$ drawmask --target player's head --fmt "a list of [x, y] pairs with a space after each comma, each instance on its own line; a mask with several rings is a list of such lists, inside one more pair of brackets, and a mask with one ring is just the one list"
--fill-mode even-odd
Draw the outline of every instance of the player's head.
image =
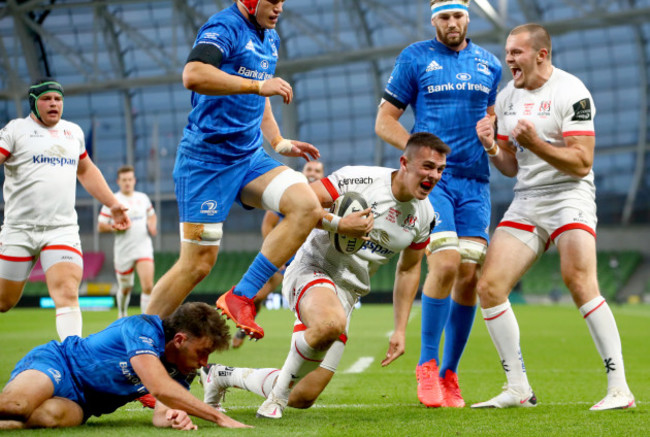
[[399, 199], [403, 201], [406, 197], [415, 198], [421, 200], [426, 198], [442, 176], [443, 171], [446, 166], [446, 157], [452, 150], [439, 138], [433, 134], [425, 132], [411, 134], [400, 160], [400, 166], [398, 179], [402, 194], [407, 195]]
[[62, 86], [52, 78], [47, 77], [38, 80], [31, 85], [28, 91], [30, 110], [34, 117], [47, 127], [51, 127], [57, 124], [60, 120], [62, 116], [64, 91]]
[[318, 161], [307, 161], [304, 165], [302, 172], [307, 178], [309, 183], [314, 182], [323, 178], [324, 176], [324, 167], [322, 162]]
[[470, 0], [430, 0], [430, 4], [432, 13], [431, 23], [436, 29], [436, 36], [437, 40], [452, 49], [459, 47], [465, 42], [469, 20], [469, 11], [468, 6]]
[[537, 89], [547, 81], [551, 66], [551, 55], [552, 49], [551, 38], [547, 30], [539, 24], [529, 23], [514, 28], [507, 38], [505, 50], [506, 54], [506, 62], [513, 76], [513, 80], [515, 88]]
[[134, 190], [136, 182], [134, 167], [130, 165], [125, 165], [120, 167], [117, 171], [117, 183], [121, 193], [128, 195], [132, 194]]
[[190, 302], [183, 304], [169, 316], [162, 320], [165, 338], [165, 359], [175, 365], [181, 373], [188, 374], [202, 366], [206, 366], [209, 355], [216, 350], [224, 350], [228, 348], [230, 339], [229, 329], [225, 321], [214, 308], [203, 302]]
[[249, 19], [258, 25], [263, 29], [273, 29], [276, 27], [278, 19], [282, 12], [283, 4], [285, 0], [237, 0], [239, 5], [247, 12]]

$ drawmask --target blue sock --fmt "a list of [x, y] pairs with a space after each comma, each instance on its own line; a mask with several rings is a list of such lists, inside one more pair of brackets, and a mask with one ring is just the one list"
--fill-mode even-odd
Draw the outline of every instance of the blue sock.
[[451, 298], [440, 299], [430, 298], [422, 293], [422, 317], [421, 340], [421, 353], [419, 363], [420, 366], [434, 358], [439, 365], [439, 346], [443, 330], [449, 316]]
[[264, 285], [279, 269], [274, 265], [261, 253], [258, 253], [253, 262], [234, 289], [233, 294], [246, 297], [252, 299]]
[[445, 328], [445, 336], [442, 366], [438, 369], [442, 378], [447, 369], [451, 370], [456, 373], [462, 355], [469, 337], [475, 317], [476, 309], [476, 305], [468, 306], [459, 304], [451, 299], [451, 306], [449, 318]]

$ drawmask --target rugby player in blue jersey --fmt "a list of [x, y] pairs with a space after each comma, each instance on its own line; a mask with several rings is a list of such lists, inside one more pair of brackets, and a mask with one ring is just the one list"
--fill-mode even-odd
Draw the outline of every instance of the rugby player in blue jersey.
[[292, 103], [293, 93], [291, 85], [274, 75], [278, 57], [279, 35], [274, 29], [283, 10], [284, 0], [238, 0], [235, 4], [211, 17], [200, 30], [183, 72], [183, 85], [192, 91], [192, 110], [177, 153], [174, 175], [180, 218], [181, 257], [154, 287], [147, 313], [165, 316], [171, 313], [210, 271], [216, 261], [224, 222], [233, 203], [237, 202], [247, 208], [261, 208], [280, 212], [286, 217], [264, 240], [261, 250], [240, 282], [218, 299], [217, 306], [242, 329], [254, 338], [262, 338], [265, 332], [255, 321], [254, 297], [263, 286], [297, 250], [321, 217], [321, 206], [303, 175], [288, 168], [269, 156], [262, 147], [263, 137], [268, 140], [277, 153], [288, 156], [318, 159], [320, 153], [312, 144], [282, 138], [271, 109], [270, 96], [281, 96], [286, 104]]
[[[502, 71], [500, 62], [494, 55], [470, 41], [466, 36], [469, 21], [468, 0], [431, 0], [432, 24], [436, 29], [436, 36], [433, 40], [418, 42], [406, 48], [397, 59], [379, 108], [375, 128], [378, 135], [393, 146], [403, 150], [410, 134], [398, 120], [410, 104], [416, 118], [411, 132], [432, 132], [452, 148], [445, 173], [429, 197], [437, 213], [435, 230], [427, 249], [428, 273], [423, 289], [422, 307], [421, 356], [416, 370], [419, 400], [428, 407], [461, 407], [465, 405], [458, 383], [457, 368], [471, 330], [476, 310], [476, 282], [486, 251], [490, 218], [489, 173], [488, 156], [493, 150], [486, 153], [475, 131], [475, 124], [487, 115], [494, 118], [494, 105]], [[443, 330], [445, 335], [442, 364], [439, 360], [439, 346]]]
[[86, 422], [89, 417], [111, 413], [119, 407], [149, 392], [158, 399], [153, 417], [153, 424], [158, 427], [171, 427], [177, 429], [196, 429], [188, 415], [199, 417], [225, 427], [248, 427], [199, 400], [189, 393], [189, 388], [198, 368], [207, 365], [209, 353], [227, 348], [230, 337], [226, 321], [207, 304], [194, 302], [183, 304], [170, 316], [161, 320], [158, 316], [140, 315], [119, 319], [100, 332], [84, 338], [72, 336], [61, 342], [53, 341], [35, 348], [18, 362], [0, 396], [0, 429], [47, 428], [76, 426]]

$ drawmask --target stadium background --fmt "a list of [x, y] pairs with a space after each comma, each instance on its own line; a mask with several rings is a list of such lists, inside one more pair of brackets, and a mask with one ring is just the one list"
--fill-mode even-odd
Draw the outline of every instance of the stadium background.
[[[87, 148], [114, 190], [116, 169], [126, 163], [136, 166], [137, 189], [150, 195], [159, 217], [159, 234], [155, 239], [157, 278], [174, 262], [178, 248], [178, 219], [171, 175], [177, 146], [190, 108], [190, 93], [181, 85], [181, 72], [199, 27], [215, 12], [231, 5], [233, 1], [157, 0], [70, 1], [0, 0], [0, 125], [29, 113], [25, 91], [33, 79], [47, 75], [57, 78], [66, 90], [64, 117], [79, 124], [86, 132]], [[530, 20], [544, 24], [553, 35], [553, 64], [580, 77], [591, 91], [597, 107], [595, 170], [599, 221], [599, 274], [604, 293], [619, 300], [637, 299], [650, 292], [650, 180], [649, 145], [650, 0], [473, 0], [469, 37], [503, 59], [503, 47], [508, 29]], [[376, 109], [397, 54], [410, 43], [434, 37], [427, 0], [287, 0], [278, 28], [282, 41], [277, 74], [293, 84], [296, 100], [288, 106], [273, 98], [274, 111], [284, 136], [311, 142], [320, 149], [327, 172], [348, 164], [395, 166], [399, 152], [377, 138], [373, 131]], [[261, 243], [259, 229], [263, 212], [247, 212], [235, 205], [226, 224], [222, 252], [213, 272], [194, 293], [222, 293], [236, 281]], [[104, 265], [82, 286], [82, 293], [105, 293], [112, 280], [112, 236], [99, 236], [95, 230], [99, 205], [79, 186], [77, 207], [84, 251], [105, 253]], [[567, 296], [559, 276], [557, 256], [552, 253], [535, 266], [520, 287], [525, 299]], [[513, 181], [492, 171], [493, 226], [511, 201]], [[393, 272], [387, 267], [374, 282], [375, 294], [389, 299]], [[43, 283], [29, 283], [23, 303], [30, 303], [30, 296], [47, 295]], [[294, 169], [303, 165], [297, 159], [284, 159]], [[406, 127], [412, 125], [410, 108], [403, 118]], [[504, 83], [512, 76], [505, 70]]]

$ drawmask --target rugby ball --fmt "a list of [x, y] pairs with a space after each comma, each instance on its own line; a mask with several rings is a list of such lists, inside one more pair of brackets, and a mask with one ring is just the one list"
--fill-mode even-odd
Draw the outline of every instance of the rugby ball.
[[[362, 211], [368, 208], [368, 204], [361, 194], [354, 192], [346, 192], [335, 200], [330, 210], [333, 214], [344, 217], [354, 212]], [[365, 241], [361, 238], [353, 238], [341, 234], [330, 232], [329, 237], [332, 244], [337, 251], [348, 255], [356, 253], [364, 245]]]

